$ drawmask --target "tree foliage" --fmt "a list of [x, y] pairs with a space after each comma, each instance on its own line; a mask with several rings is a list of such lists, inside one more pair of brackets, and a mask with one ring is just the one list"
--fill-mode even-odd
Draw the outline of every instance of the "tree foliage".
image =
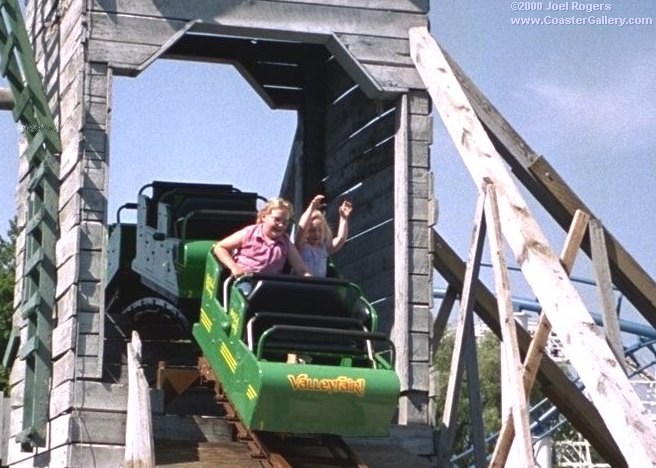
[[[501, 396], [499, 368], [499, 343], [495, 335], [487, 332], [478, 342], [477, 350], [479, 367], [479, 373], [480, 395], [483, 412], [484, 433], [489, 434], [499, 429], [501, 422]], [[437, 382], [438, 392], [436, 404], [437, 411], [436, 418], [438, 425], [441, 420], [445, 401], [449, 377], [451, 358], [453, 352], [455, 337], [451, 332], [442, 339], [435, 357], [435, 362], [437, 369]], [[452, 453], [459, 453], [468, 449], [472, 445], [471, 435], [472, 431], [470, 413], [470, 405], [467, 390], [467, 379], [465, 371], [457, 411], [455, 441]]]
[[[477, 353], [479, 377], [480, 395], [483, 412], [484, 433], [488, 436], [498, 432], [501, 426], [501, 387], [500, 364], [500, 347], [498, 339], [493, 333], [488, 331], [477, 341]], [[455, 338], [455, 333], [448, 333], [441, 341], [434, 359], [436, 370], [437, 387], [436, 406], [436, 424], [439, 428], [445, 402]], [[467, 373], [463, 372], [463, 381], [456, 416], [456, 430], [452, 454], [461, 454], [472, 448], [470, 406], [467, 388]], [[544, 399], [544, 394], [538, 385], [533, 385], [529, 401], [529, 407], [535, 407], [531, 416], [533, 420], [539, 419], [551, 408], [550, 404], [537, 406], [536, 404]], [[555, 441], [574, 440], [579, 436], [570, 423], [566, 422], [551, 434]], [[463, 460], [473, 462], [473, 455], [470, 460]]]
[[[15, 259], [16, 239], [18, 235], [16, 220], [10, 221], [10, 227], [7, 233], [7, 239], [0, 234], [0, 352], [4, 354], [12, 326], [15, 278]], [[8, 371], [0, 366], [0, 390], [6, 390], [7, 375]]]

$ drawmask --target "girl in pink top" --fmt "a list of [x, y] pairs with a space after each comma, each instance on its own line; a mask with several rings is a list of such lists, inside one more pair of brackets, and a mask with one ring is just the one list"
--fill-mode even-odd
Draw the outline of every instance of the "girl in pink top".
[[291, 203], [281, 198], [275, 198], [270, 200], [258, 214], [257, 223], [246, 227], [217, 242], [214, 248], [214, 253], [224, 266], [230, 270], [233, 276], [240, 276], [247, 273], [281, 273], [287, 259], [294, 271], [304, 276], [311, 276], [298, 251], [289, 238], [286, 231], [293, 209]]

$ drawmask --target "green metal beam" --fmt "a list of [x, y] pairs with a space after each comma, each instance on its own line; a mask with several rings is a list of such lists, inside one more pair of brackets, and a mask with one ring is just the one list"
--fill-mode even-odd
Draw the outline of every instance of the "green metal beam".
[[0, 0], [0, 72], [7, 78], [14, 98], [13, 114], [15, 121], [21, 124], [28, 144], [25, 156], [28, 162], [28, 210], [25, 228], [25, 241], [20, 314], [26, 325], [26, 339], [18, 351], [18, 357], [25, 361], [26, 371], [24, 386], [23, 414], [22, 431], [16, 438], [26, 452], [45, 445], [50, 383], [52, 374], [51, 351], [52, 322], [55, 305], [56, 272], [55, 257], [55, 245], [58, 235], [59, 159], [61, 151], [61, 141], [49, 106], [19, 5], [17, 0]]

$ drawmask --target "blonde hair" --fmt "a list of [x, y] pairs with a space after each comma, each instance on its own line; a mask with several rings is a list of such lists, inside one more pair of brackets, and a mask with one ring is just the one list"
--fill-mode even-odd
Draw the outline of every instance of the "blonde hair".
[[284, 210], [288, 212], [290, 219], [293, 213], [293, 207], [292, 203], [284, 199], [279, 197], [274, 197], [276, 198], [269, 199], [262, 209], [258, 212], [257, 219], [257, 223], [262, 223], [265, 217], [273, 211], [273, 210], [278, 209]]
[[[310, 216], [308, 223], [308, 229], [314, 220], [319, 220], [321, 225], [322, 233], [321, 239], [322, 245], [332, 240], [332, 232], [326, 218], [322, 212], [318, 210], [313, 210]], [[307, 232], [305, 235], [307, 236]]]

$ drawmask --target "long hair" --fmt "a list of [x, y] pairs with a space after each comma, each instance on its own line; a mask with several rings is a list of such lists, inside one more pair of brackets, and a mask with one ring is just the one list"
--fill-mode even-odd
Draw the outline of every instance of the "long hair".
[[318, 210], [313, 210], [310, 216], [308, 223], [308, 229], [314, 220], [318, 220], [320, 221], [322, 233], [321, 238], [321, 243], [325, 244], [331, 241], [333, 237], [332, 232], [326, 218], [322, 212]]

